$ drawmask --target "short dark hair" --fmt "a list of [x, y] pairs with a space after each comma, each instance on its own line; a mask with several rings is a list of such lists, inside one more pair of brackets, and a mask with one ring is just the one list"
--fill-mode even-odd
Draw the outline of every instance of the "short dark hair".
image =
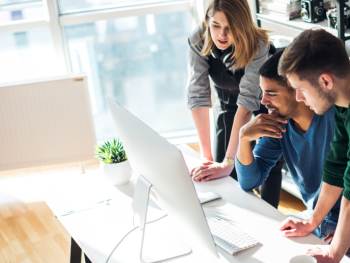
[[308, 80], [312, 86], [318, 87], [318, 79], [320, 75], [326, 73], [334, 75], [338, 78], [343, 79], [349, 75], [350, 71], [350, 62], [343, 41], [322, 29], [315, 28], [313, 29], [305, 30], [286, 48], [280, 60], [278, 70], [280, 75], [284, 76], [292, 74], [296, 74], [300, 80]]
[[276, 53], [267, 60], [262, 66], [259, 71], [260, 76], [261, 76], [268, 79], [276, 81], [280, 86], [286, 87], [289, 91], [293, 91], [292, 87], [289, 86], [287, 81], [285, 77], [280, 76], [278, 73], [278, 69], [279, 61], [282, 55], [283, 51], [283, 50]]

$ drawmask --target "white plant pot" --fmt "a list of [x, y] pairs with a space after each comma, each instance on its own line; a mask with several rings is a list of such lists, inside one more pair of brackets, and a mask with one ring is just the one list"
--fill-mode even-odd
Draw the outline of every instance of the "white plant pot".
[[125, 161], [120, 163], [117, 163], [109, 164], [102, 161], [100, 163], [100, 168], [104, 177], [108, 181], [113, 185], [122, 185], [128, 183], [132, 175], [132, 169], [128, 160]]

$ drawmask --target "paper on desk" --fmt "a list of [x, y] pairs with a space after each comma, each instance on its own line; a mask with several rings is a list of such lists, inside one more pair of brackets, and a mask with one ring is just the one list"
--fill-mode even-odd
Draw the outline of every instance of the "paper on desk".
[[104, 201], [111, 199], [115, 190], [113, 186], [108, 184], [102, 177], [93, 173], [89, 175], [88, 174], [70, 175], [70, 178], [62, 178], [64, 175], [58, 177], [50, 182], [46, 189], [46, 195], [44, 191], [45, 200], [49, 206], [51, 202], [55, 204], [54, 209], [56, 216], [64, 215], [70, 212], [74, 215], [74, 211], [81, 211], [91, 209], [98, 209], [102, 204], [108, 205], [109, 203]]

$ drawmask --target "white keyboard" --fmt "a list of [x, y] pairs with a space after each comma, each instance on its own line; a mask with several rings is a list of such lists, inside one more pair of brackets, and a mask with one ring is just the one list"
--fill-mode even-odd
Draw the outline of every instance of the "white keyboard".
[[233, 255], [242, 250], [261, 244], [260, 242], [259, 242], [242, 231], [226, 220], [219, 217], [210, 217], [206, 218], [213, 237], [216, 244], [229, 253]]

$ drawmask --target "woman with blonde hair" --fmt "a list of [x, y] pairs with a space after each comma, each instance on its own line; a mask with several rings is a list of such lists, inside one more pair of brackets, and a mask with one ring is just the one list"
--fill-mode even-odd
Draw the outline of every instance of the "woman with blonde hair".
[[[267, 109], [260, 104], [262, 94], [259, 84], [259, 76], [258, 71], [274, 48], [269, 43], [267, 32], [254, 24], [247, 0], [213, 0], [209, 5], [206, 12], [204, 21], [194, 30], [189, 38], [189, 77], [187, 86], [188, 92], [188, 106], [191, 112], [199, 137], [203, 165], [192, 170], [191, 175], [195, 181], [206, 181], [230, 175], [237, 180], [237, 176], [234, 167], [234, 162], [238, 146], [240, 128], [250, 121], [252, 114], [267, 113]], [[274, 206], [278, 207], [281, 185], [281, 170], [283, 162], [279, 161], [270, 173], [262, 188], [262, 198]], [[214, 144], [213, 155], [211, 148], [210, 137], [209, 108], [212, 107], [209, 76], [213, 82], [218, 98], [213, 108], [216, 133]]]

